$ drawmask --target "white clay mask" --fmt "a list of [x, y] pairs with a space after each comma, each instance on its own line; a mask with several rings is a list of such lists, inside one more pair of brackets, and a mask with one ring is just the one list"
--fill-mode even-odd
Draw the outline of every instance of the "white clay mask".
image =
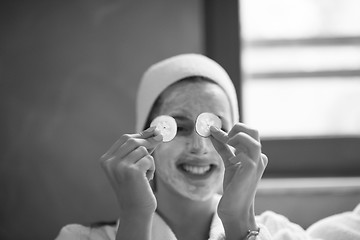
[[210, 132], [210, 127], [213, 126], [219, 129], [222, 127], [222, 123], [220, 118], [214, 114], [213, 113], [205, 112], [203, 113], [202, 113], [197, 117], [196, 122], [195, 129], [198, 134], [203, 137], [209, 137], [211, 133]]
[[170, 141], [176, 136], [177, 132], [177, 125], [175, 120], [173, 117], [166, 115], [160, 115], [153, 120], [150, 125], [151, 127], [155, 126], [156, 128], [160, 133], [163, 137], [163, 142], [168, 142]]

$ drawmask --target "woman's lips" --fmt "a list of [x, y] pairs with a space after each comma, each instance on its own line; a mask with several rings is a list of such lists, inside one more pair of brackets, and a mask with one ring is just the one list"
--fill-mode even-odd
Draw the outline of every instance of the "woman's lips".
[[218, 163], [215, 160], [202, 157], [186, 155], [179, 158], [179, 159], [176, 164], [178, 169], [184, 174], [187, 176], [193, 177], [198, 179], [207, 177], [218, 167]]
[[210, 165], [204, 166], [196, 166], [184, 164], [182, 165], [182, 169], [186, 171], [187, 172], [198, 175], [202, 175], [210, 170]]
[[211, 164], [205, 165], [197, 165], [185, 163], [181, 164], [179, 164], [178, 167], [182, 172], [188, 175], [196, 176], [201, 177], [209, 175], [215, 168], [215, 165]]

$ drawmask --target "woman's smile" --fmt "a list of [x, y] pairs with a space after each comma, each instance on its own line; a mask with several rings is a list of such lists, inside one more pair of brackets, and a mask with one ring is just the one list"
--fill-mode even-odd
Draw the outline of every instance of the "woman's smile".
[[176, 162], [177, 169], [183, 174], [192, 180], [206, 180], [219, 166], [218, 162], [214, 161], [212, 161], [212, 162], [207, 159], [196, 157], [187, 156]]

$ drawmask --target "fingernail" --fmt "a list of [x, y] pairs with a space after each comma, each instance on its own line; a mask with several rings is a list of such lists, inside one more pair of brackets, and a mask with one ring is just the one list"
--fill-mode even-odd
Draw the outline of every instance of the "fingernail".
[[151, 132], [156, 129], [156, 126], [151, 126], [153, 127], [149, 127], [149, 128], [144, 131], [146, 132]]
[[215, 126], [211, 125], [210, 127], [210, 131], [215, 132], [215, 131], [219, 131], [219, 129]]

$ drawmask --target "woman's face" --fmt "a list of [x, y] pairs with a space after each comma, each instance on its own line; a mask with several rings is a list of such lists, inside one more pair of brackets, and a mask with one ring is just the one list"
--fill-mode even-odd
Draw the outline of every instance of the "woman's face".
[[224, 169], [223, 162], [219, 155], [212, 145], [210, 138], [204, 138], [197, 134], [195, 130], [195, 122], [198, 115], [204, 112], [210, 112], [220, 117], [222, 121], [222, 127], [226, 132], [232, 126], [230, 104], [228, 99], [222, 88], [215, 84], [207, 82], [183, 82], [169, 88], [163, 95], [163, 101], [159, 109], [159, 115], [169, 115], [175, 118], [178, 127], [176, 136], [172, 141], [159, 145], [154, 153], [156, 167], [157, 185], [157, 191], [167, 191], [171, 193], [180, 194], [184, 197], [194, 200], [206, 200], [219, 190], [222, 184]]

